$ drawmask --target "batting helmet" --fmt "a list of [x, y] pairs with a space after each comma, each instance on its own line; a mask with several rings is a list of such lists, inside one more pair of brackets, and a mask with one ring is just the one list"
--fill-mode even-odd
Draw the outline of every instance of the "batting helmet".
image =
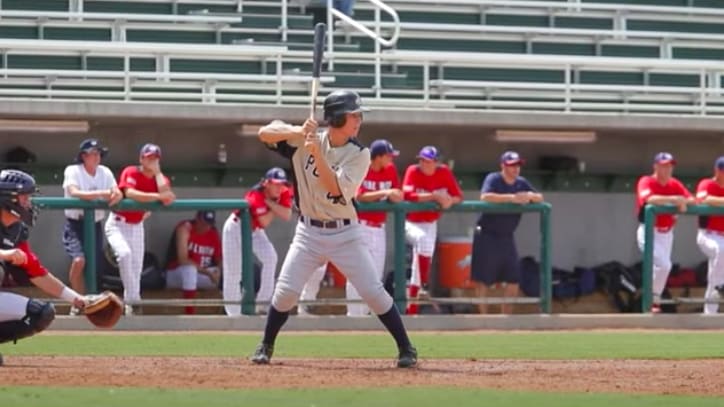
[[343, 127], [346, 121], [346, 114], [368, 111], [370, 110], [363, 107], [362, 104], [360, 95], [354, 91], [344, 90], [338, 90], [329, 94], [324, 101], [324, 119], [333, 127]]
[[7, 169], [0, 171], [0, 208], [7, 210], [20, 219], [29, 226], [34, 225], [37, 215], [37, 210], [32, 204], [27, 207], [22, 205], [19, 201], [18, 196], [20, 195], [33, 194], [37, 192], [37, 186], [33, 177], [25, 172], [18, 170]]
[[82, 154], [89, 152], [95, 149], [100, 153], [101, 157], [106, 157], [104, 156], [108, 153], [108, 149], [100, 144], [99, 140], [91, 138], [86, 140], [82, 141], [79, 147], [79, 152], [76, 158], [76, 162], [82, 162]]

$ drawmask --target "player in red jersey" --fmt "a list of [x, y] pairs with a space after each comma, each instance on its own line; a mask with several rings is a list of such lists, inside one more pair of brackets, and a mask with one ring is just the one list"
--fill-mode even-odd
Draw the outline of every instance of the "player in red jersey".
[[[724, 216], [715, 215], [713, 216], [699, 216], [699, 230], [697, 236], [697, 244], [708, 260], [707, 288], [705, 294], [705, 299], [713, 302], [704, 304], [704, 314], [718, 314], [719, 305], [718, 301], [724, 293]], [[703, 179], [698, 183], [696, 198], [700, 203], [715, 206], [724, 206], [724, 155], [715, 160], [713, 177]]]
[[[684, 185], [672, 175], [676, 161], [670, 153], [662, 152], [655, 155], [652, 174], [640, 177], [637, 183], [637, 191], [636, 207], [638, 219], [640, 223], [637, 232], [637, 242], [639, 249], [643, 252], [644, 240], [644, 208], [646, 204], [657, 205], [676, 205], [681, 212], [685, 212], [688, 203], [693, 203], [693, 197]], [[676, 221], [676, 215], [668, 214], [656, 215], [654, 234], [653, 275], [653, 282], [652, 287], [653, 297], [652, 314], [661, 312], [660, 303], [661, 297], [672, 266], [671, 253], [673, 242], [673, 231]]]
[[[196, 297], [197, 289], [217, 289], [221, 278], [221, 262], [222, 258], [221, 241], [218, 231], [215, 226], [215, 212], [211, 210], [199, 210], [194, 219], [181, 221], [175, 228], [168, 249], [166, 271], [166, 287], [171, 288], [181, 288], [183, 298], [192, 299]], [[188, 306], [184, 309], [186, 314], [195, 314], [194, 306]]]
[[[405, 200], [420, 202], [428, 202], [432, 201], [438, 203], [442, 209], [446, 209], [462, 200], [462, 192], [451, 170], [445, 165], [440, 163], [438, 149], [433, 146], [424, 146], [418, 154], [418, 164], [413, 164], [407, 168], [403, 182], [403, 192]], [[412, 274], [408, 292], [410, 298], [417, 298], [420, 294], [427, 297], [427, 287], [429, 279], [430, 267], [434, 251], [437, 232], [437, 221], [441, 215], [439, 210], [408, 213], [405, 226], [407, 240], [413, 247]], [[407, 314], [418, 314], [417, 304], [409, 304]]]
[[[149, 213], [138, 210], [115, 210], [108, 218], [105, 225], [105, 233], [109, 244], [115, 254], [118, 264], [119, 272], [124, 288], [124, 301], [127, 305], [125, 310], [126, 314], [132, 314], [133, 310], [129, 304], [140, 301], [141, 286], [140, 285], [145, 247], [145, 234], [143, 222]], [[128, 166], [122, 171], [118, 184], [125, 197], [140, 202], [152, 202], [159, 201], [166, 205], [171, 204], [176, 198], [170, 187], [170, 181], [163, 174], [160, 167], [161, 151], [159, 146], [150, 143], [145, 145], [140, 149], [139, 165]]]
[[[252, 251], [262, 264], [261, 279], [256, 301], [267, 303], [271, 302], [278, 259], [278, 254], [265, 232], [265, 228], [277, 217], [287, 221], [291, 219], [293, 192], [284, 170], [278, 167], [273, 167], [267, 171], [263, 179], [249, 190], [245, 196], [248, 203], [252, 221]], [[232, 213], [225, 223], [222, 234], [224, 257], [224, 299], [234, 301], [241, 301], [240, 285], [241, 281], [241, 232], [239, 214], [238, 210]], [[229, 305], [225, 307], [228, 316], [240, 315], [241, 311], [240, 305]], [[268, 306], [259, 303], [256, 308], [258, 313], [264, 313]]]

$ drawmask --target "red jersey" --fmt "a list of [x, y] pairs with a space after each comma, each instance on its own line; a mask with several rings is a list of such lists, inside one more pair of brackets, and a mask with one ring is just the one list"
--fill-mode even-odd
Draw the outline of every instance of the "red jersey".
[[[248, 202], [252, 223], [253, 230], [259, 229], [263, 229], [263, 227], [259, 221], [259, 217], [269, 213], [270, 209], [265, 201], [266, 199], [262, 187], [257, 187], [249, 190], [245, 196], [245, 200]], [[292, 191], [289, 187], [283, 187], [278, 202], [282, 207], [291, 208], [293, 196]], [[234, 212], [238, 215], [239, 211]]]
[[[645, 175], [640, 178], [637, 183], [637, 196], [636, 205], [639, 222], [644, 222], [644, 214], [643, 209], [648, 198], [654, 195], [673, 196], [678, 195], [690, 198], [691, 194], [687, 189], [680, 181], [673, 177], [665, 184], [660, 184], [653, 175]], [[676, 215], [670, 214], [661, 214], [656, 216], [655, 227], [666, 229], [673, 227], [676, 222]]]
[[[188, 258], [200, 267], [207, 267], [221, 264], [221, 240], [217, 229], [214, 226], [204, 233], [199, 233], [195, 232], [193, 225], [196, 220], [188, 220], [178, 223], [177, 228], [181, 226], [189, 228], [189, 234], [187, 248], [187, 252]], [[175, 269], [178, 265], [178, 257], [174, 253], [168, 263], [168, 269]], [[172, 248], [175, 248], [176, 233], [171, 241]]]
[[[400, 183], [396, 167], [392, 162], [378, 171], [370, 168], [357, 191], [357, 196], [364, 193], [396, 188], [400, 189]], [[373, 225], [382, 224], [386, 221], [387, 212], [358, 212], [358, 218]]]
[[[702, 201], [708, 196], [719, 197], [724, 197], [724, 187], [720, 186], [713, 178], [705, 178], [698, 183], [696, 196], [697, 200]], [[699, 216], [699, 227], [705, 229], [724, 233], [724, 216], [720, 215], [714, 216], [711, 215], [707, 216]]]
[[[125, 188], [133, 188], [142, 192], [157, 193], [158, 189], [155, 177], [149, 177], [143, 174], [138, 166], [134, 165], [126, 167], [122, 172], [118, 184], [119, 189], [125, 192]], [[113, 212], [125, 218], [126, 223], [140, 223], [143, 219], [144, 211], [119, 210]], [[164, 176], [164, 177], [168, 186], [170, 182], [168, 178]]]
[[[405, 174], [403, 182], [404, 200], [417, 201], [419, 193], [432, 193], [438, 191], [446, 191], [450, 196], [462, 198], [462, 192], [451, 170], [445, 164], [439, 164], [432, 175], [424, 175], [418, 164], [413, 164], [408, 167]], [[423, 211], [421, 212], [409, 212], [406, 219], [413, 222], [433, 222], [438, 220], [442, 214], [438, 211]]]

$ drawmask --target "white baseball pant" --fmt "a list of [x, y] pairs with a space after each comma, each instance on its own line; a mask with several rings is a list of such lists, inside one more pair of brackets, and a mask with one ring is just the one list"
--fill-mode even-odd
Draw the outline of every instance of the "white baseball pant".
[[141, 300], [141, 287], [140, 283], [143, 267], [143, 261], [145, 246], [145, 234], [143, 222], [135, 224], [127, 223], [122, 217], [112, 214], [108, 218], [105, 224], [105, 233], [109, 244], [115, 254], [118, 265], [120, 275], [124, 288], [124, 301], [129, 302], [135, 302]]
[[[315, 300], [319, 292], [321, 283], [326, 274], [327, 266], [326, 264], [314, 271], [309, 279], [305, 285], [300, 295], [300, 300], [306, 301]], [[297, 315], [307, 315], [308, 313], [305, 307], [298, 307]]]
[[[181, 289], [186, 291], [201, 290], [209, 290], [216, 289], [216, 285], [209, 276], [198, 272], [196, 266], [189, 264], [183, 264], [185, 265], [180, 265], [174, 269], [167, 270], [166, 277], [166, 284], [167, 288]], [[208, 268], [212, 270], [216, 268]]]
[[[661, 232], [655, 229], [653, 235], [654, 239], [653, 244], [653, 269], [652, 290], [654, 303], [659, 303], [661, 299], [661, 295], [664, 289], [670, 272], [672, 267], [671, 254], [673, 243], [673, 229], [666, 232]], [[637, 243], [641, 252], [643, 252], [644, 246], [644, 227], [641, 223], [637, 229]]]
[[0, 292], [0, 322], [20, 320], [26, 316], [29, 298], [14, 293], [6, 292]]
[[418, 287], [422, 286], [420, 275], [420, 270], [418, 262], [418, 256], [420, 255], [432, 258], [434, 253], [437, 231], [437, 222], [412, 222], [406, 221], [405, 226], [406, 239], [412, 245], [413, 251], [413, 255], [411, 271], [412, 271], [410, 285]]
[[295, 306], [306, 283], [314, 272], [328, 262], [333, 263], [352, 283], [373, 312], [378, 315], [389, 311], [393, 304], [393, 300], [385, 290], [381, 281], [377, 279], [369, 272], [374, 266], [369, 252], [365, 249], [365, 238], [359, 224], [354, 223], [333, 229], [319, 228], [299, 221], [292, 243], [282, 266], [280, 275], [274, 291], [272, 304], [279, 312], [287, 312]]
[[[700, 229], [697, 235], [697, 244], [702, 252], [705, 254], [708, 260], [707, 288], [705, 294], [705, 299], [710, 300], [718, 301], [720, 296], [715, 287], [724, 284], [724, 235]], [[717, 314], [719, 307], [719, 303], [706, 303], [704, 306], [704, 314]]]
[[[374, 227], [362, 224], [361, 227], [365, 236], [365, 240], [374, 264], [373, 271], [377, 279], [381, 281], [384, 273], [386, 254], [386, 232], [384, 226], [378, 227]], [[369, 314], [369, 309], [367, 305], [363, 303], [351, 303], [347, 305], [347, 316], [365, 316]], [[361, 300], [361, 297], [357, 291], [351, 283], [347, 280], [346, 287], [346, 298], [349, 300]]]
[[241, 230], [240, 221], [236, 215], [232, 213], [224, 223], [222, 231], [222, 250], [223, 276], [222, 293], [224, 301], [235, 301], [239, 304], [225, 304], [225, 311], [228, 316], [236, 316], [241, 315], [241, 282], [242, 264], [241, 241]]

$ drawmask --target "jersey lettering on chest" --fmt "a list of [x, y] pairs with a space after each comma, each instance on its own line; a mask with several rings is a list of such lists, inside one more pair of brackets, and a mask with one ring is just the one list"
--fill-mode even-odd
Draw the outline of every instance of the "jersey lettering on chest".
[[392, 187], [392, 181], [380, 181], [368, 180], [364, 180], [363, 183], [363, 188], [367, 190], [373, 191], [380, 190], [391, 189]]

